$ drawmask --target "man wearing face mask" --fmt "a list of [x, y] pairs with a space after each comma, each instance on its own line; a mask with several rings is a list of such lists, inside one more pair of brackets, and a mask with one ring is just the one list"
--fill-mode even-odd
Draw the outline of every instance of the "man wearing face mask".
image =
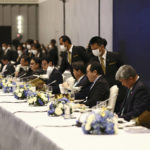
[[46, 73], [48, 77], [48, 81], [47, 79], [46, 84], [50, 85], [52, 88], [52, 90], [53, 94], [57, 94], [60, 93], [59, 84], [61, 84], [63, 81], [62, 75], [60, 73], [54, 66], [53, 63], [53, 59], [49, 57], [43, 57], [42, 62], [42, 68]]
[[18, 56], [16, 60], [16, 64], [19, 64], [22, 56], [23, 54], [23, 49], [22, 45], [18, 45], [17, 50]]
[[24, 51], [26, 53], [24, 54], [30, 57], [32, 57], [31, 48], [32, 43], [33, 45], [33, 40], [32, 39], [28, 39], [26, 42], [26, 47]]
[[60, 48], [61, 52], [62, 50], [62, 60], [59, 71], [62, 73], [66, 70], [67, 70], [67, 69], [71, 71], [71, 72], [73, 76], [72, 63], [78, 61], [83, 61], [86, 65], [87, 61], [86, 52], [84, 47], [80, 46], [73, 46], [71, 41], [69, 37], [67, 36], [62, 36], [59, 38]]
[[3, 55], [7, 56], [8, 60], [11, 61], [12, 59], [12, 49], [11, 51], [10, 46], [9, 48], [7, 43], [3, 43], [2, 45]]
[[92, 38], [91, 37], [90, 43], [89, 41], [92, 51], [92, 52], [95, 57], [91, 58], [91, 61], [97, 61], [99, 62], [101, 66], [103, 71], [103, 75], [107, 81], [110, 87], [114, 85], [118, 85], [119, 89], [119, 93], [116, 106], [116, 111], [119, 111], [119, 109], [123, 99], [124, 99], [125, 93], [126, 88], [122, 86], [119, 82], [115, 80], [115, 75], [120, 66], [124, 65], [119, 54], [115, 52], [110, 52], [106, 50], [107, 41], [106, 40], [101, 38], [101, 37], [96, 36]]

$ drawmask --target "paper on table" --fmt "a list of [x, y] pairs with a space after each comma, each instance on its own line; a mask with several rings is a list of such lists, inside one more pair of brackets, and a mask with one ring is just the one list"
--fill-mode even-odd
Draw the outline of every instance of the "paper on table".
[[145, 127], [140, 126], [136, 126], [134, 127], [129, 127], [124, 129], [124, 131], [128, 132], [129, 133], [150, 133], [150, 129], [149, 129]]

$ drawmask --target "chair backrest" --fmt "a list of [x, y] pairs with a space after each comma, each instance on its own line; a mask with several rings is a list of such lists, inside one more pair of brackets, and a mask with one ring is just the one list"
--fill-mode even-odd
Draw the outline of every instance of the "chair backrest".
[[114, 112], [115, 107], [118, 94], [119, 90], [119, 87], [118, 89], [117, 85], [115, 85], [110, 88], [110, 93], [109, 100], [107, 108], [112, 112]]

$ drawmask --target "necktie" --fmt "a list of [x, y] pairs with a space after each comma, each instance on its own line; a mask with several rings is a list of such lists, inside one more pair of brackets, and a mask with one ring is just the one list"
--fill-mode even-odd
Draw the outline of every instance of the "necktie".
[[106, 70], [104, 62], [104, 58], [101, 56], [100, 57], [101, 65], [104, 75], [106, 72]]
[[69, 50], [68, 55], [68, 61], [70, 65], [71, 63], [71, 52]]
[[128, 98], [131, 92], [131, 90], [129, 90], [127, 95], [125, 99], [124, 106], [121, 112], [121, 116], [123, 116], [125, 111], [125, 109], [127, 109], [128, 102]]

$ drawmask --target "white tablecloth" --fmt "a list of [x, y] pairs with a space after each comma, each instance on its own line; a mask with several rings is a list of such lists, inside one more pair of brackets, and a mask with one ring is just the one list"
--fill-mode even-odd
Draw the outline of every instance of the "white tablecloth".
[[71, 125], [75, 124], [76, 119], [65, 119], [62, 117], [49, 117], [46, 112], [33, 112], [36, 111], [46, 111], [48, 106], [40, 107], [36, 107], [30, 106], [26, 103], [17, 103], [13, 96], [0, 95], [0, 150], [58, 150], [62, 149], [67, 150], [101, 150], [99, 149], [106, 150], [114, 149], [117, 150], [150, 150], [149, 141], [150, 137], [150, 133], [130, 133], [125, 130], [119, 130], [117, 135], [87, 135], [83, 134], [82, 129]]

